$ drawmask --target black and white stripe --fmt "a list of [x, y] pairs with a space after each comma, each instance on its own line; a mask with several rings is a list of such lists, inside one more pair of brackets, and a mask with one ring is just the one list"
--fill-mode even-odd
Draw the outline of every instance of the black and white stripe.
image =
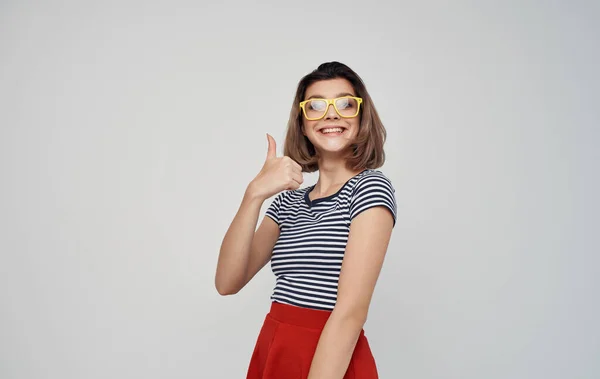
[[308, 196], [314, 185], [306, 188], [279, 193], [268, 208], [265, 214], [279, 224], [280, 236], [274, 248], [271, 260], [271, 267], [276, 277], [276, 284], [270, 300], [278, 302], [315, 309], [332, 310], [336, 302], [339, 276], [352, 219], [369, 208], [379, 206], [386, 207], [392, 214], [395, 225], [397, 208], [394, 189], [389, 179], [379, 170], [367, 169], [348, 180], [336, 194], [311, 201]]

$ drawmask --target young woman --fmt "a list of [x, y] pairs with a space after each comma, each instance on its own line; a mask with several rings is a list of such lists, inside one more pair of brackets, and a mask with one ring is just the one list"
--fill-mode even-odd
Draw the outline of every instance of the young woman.
[[[218, 292], [224, 296], [237, 293], [270, 261], [276, 280], [270, 309], [263, 324], [248, 368], [247, 379], [378, 379], [376, 364], [363, 330], [372, 296], [395, 223], [397, 209], [394, 189], [389, 179], [378, 169], [386, 160], [383, 148], [386, 132], [363, 82], [355, 72], [345, 65], [337, 62], [323, 63], [299, 82], [288, 125], [283, 157], [277, 157], [275, 140], [268, 134], [268, 153], [263, 167], [247, 188], [241, 204], [223, 240], [217, 266], [215, 282]], [[317, 184], [302, 188], [303, 172], [318, 171], [319, 175]], [[260, 210], [264, 201], [277, 193], [260, 225], [256, 230]]]

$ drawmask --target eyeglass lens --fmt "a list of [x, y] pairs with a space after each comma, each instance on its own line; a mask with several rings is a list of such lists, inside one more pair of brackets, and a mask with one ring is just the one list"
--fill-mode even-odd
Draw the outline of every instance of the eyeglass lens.
[[[336, 99], [335, 103], [335, 107], [340, 115], [343, 117], [351, 117], [355, 116], [358, 112], [358, 103], [356, 99], [346, 97], [342, 98]], [[326, 113], [327, 109], [327, 102], [323, 100], [319, 99], [315, 99], [309, 101], [305, 106], [307, 118], [317, 118], [322, 117]]]

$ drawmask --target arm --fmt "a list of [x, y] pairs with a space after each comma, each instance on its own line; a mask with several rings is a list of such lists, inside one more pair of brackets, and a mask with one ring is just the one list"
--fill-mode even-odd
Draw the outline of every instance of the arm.
[[255, 231], [261, 207], [265, 199], [256, 195], [250, 185], [245, 193], [239, 209], [232, 222], [223, 240], [219, 255], [215, 278], [215, 286], [220, 295], [230, 295], [239, 292], [269, 260], [274, 246], [279, 236], [279, 228], [276, 222], [265, 216], [259, 228]]
[[311, 366], [308, 379], [342, 379], [346, 372], [361, 330], [367, 318], [368, 310], [374, 290], [384, 259], [390, 239], [394, 221], [391, 213], [385, 207], [373, 207], [363, 212], [352, 221], [347, 245], [339, 279], [337, 303], [321, 334]]
[[264, 218], [259, 228], [255, 231], [261, 206], [267, 198], [286, 189], [297, 189], [303, 181], [301, 166], [288, 157], [276, 158], [276, 141], [268, 134], [268, 149], [267, 158], [261, 170], [254, 180], [247, 187], [241, 204], [222, 242], [218, 260], [215, 278], [215, 285], [218, 292], [222, 295], [231, 295], [240, 291], [270, 259], [275, 244], [279, 236], [278, 211], [281, 199], [279, 195], [267, 210], [268, 217]]

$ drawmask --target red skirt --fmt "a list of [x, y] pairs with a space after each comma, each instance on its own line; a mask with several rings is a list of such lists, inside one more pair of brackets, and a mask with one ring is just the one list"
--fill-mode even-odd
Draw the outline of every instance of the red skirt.
[[[270, 311], [266, 316], [256, 343], [249, 366], [246, 379], [307, 379], [310, 367], [319, 339], [322, 330], [331, 312], [311, 309], [273, 302]], [[378, 375], [375, 361], [363, 329], [361, 332], [344, 379], [377, 379]]]

